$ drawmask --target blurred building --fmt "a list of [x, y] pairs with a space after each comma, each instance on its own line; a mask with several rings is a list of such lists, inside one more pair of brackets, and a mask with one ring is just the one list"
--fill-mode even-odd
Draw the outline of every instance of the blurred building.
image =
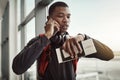
[[[44, 32], [44, 27], [43, 27], [46, 20], [47, 12], [47, 6], [54, 0], [0, 0], [0, 80], [36, 80], [36, 63], [26, 72], [22, 75], [16, 75], [12, 70], [12, 61], [16, 54], [20, 52], [21, 48], [22, 50], [23, 48], [30, 39], [39, 34], [43, 32]], [[108, 62], [102, 61], [95, 59], [91, 59], [81, 58], [81, 61], [80, 59], [79, 64], [77, 72], [78, 73], [77, 80], [120, 80], [119, 73], [120, 75], [120, 68], [119, 70], [120, 64], [120, 60], [119, 56], [120, 52], [117, 52], [117, 56], [116, 58]]]

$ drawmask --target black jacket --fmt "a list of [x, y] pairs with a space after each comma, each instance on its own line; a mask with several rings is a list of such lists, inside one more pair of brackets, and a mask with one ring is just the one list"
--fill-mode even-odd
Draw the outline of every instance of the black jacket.
[[[41, 54], [43, 50], [46, 46], [50, 44], [52, 46], [51, 51], [52, 52], [50, 60], [44, 76], [42, 79], [38, 76], [38, 80], [76, 80], [75, 78], [76, 76], [76, 72], [75, 74], [74, 69], [72, 61], [67, 62], [59, 64], [57, 58], [55, 49], [59, 47], [64, 43], [65, 39], [64, 39], [65, 37], [60, 40], [59, 39], [59, 38], [56, 39], [56, 36], [54, 37], [51, 38], [51, 40], [48, 40], [46, 36], [42, 35], [44, 36], [38, 36], [34, 38], [30, 41], [29, 42], [19, 54], [14, 58], [12, 67], [14, 72], [17, 74], [21, 74], [25, 72], [26, 70], [27, 72], [27, 69], [31, 67], [31, 66], [35, 61], [39, 59], [39, 57]], [[94, 40], [95, 44], [95, 45], [97, 48], [98, 52], [95, 54], [87, 56], [88, 57], [93, 57], [98, 58], [104, 60], [109, 60], [113, 58], [113, 54], [111, 50], [112, 49], [110, 49], [106, 46], [100, 42], [96, 40]], [[84, 39], [86, 39], [90, 38], [86, 36], [86, 38]], [[58, 37], [59, 37], [58, 35], [57, 38]]]

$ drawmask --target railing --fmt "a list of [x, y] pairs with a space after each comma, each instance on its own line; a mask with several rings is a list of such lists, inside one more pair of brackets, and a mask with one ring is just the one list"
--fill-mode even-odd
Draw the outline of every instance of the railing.
[[81, 74], [82, 73], [78, 74], [77, 75], [76, 80], [94, 80], [89, 78], [95, 78], [95, 80], [99, 80], [99, 77], [98, 72], [87, 72], [89, 73], [85, 73]]

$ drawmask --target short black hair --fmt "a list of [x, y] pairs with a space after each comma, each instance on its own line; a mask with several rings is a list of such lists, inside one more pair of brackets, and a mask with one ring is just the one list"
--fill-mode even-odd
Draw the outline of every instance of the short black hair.
[[68, 5], [64, 2], [58, 1], [60, 2], [56, 2], [52, 4], [49, 8], [49, 15], [52, 15], [52, 12], [54, 12], [54, 9], [57, 7], [68, 7]]

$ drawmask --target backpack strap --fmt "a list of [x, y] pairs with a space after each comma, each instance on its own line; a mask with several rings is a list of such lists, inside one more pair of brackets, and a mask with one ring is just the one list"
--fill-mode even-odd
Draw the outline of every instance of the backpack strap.
[[[48, 65], [50, 57], [51, 52], [50, 48], [51, 50], [51, 46], [49, 45], [47, 46], [43, 49], [43, 51], [38, 59], [38, 63], [37, 67], [38, 65], [37, 69], [38, 67], [38, 72], [41, 77], [45, 75], [44, 74]], [[40, 36], [44, 36], [44, 34], [40, 34]]]
[[48, 65], [50, 57], [51, 51], [49, 50], [50, 46], [48, 45], [43, 51], [40, 56], [39, 61], [38, 70], [40, 71], [38, 71], [40, 75], [40, 76], [44, 76], [44, 74]]

